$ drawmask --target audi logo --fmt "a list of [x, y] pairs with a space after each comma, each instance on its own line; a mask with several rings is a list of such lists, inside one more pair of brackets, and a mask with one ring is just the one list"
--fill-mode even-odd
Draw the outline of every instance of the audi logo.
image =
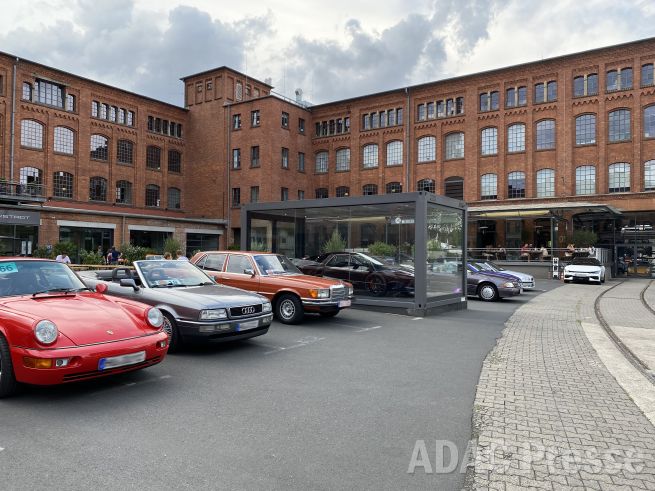
[[243, 307], [242, 309], [242, 313], [243, 315], [247, 314], [251, 314], [255, 313], [255, 308], [254, 306], [251, 306], [247, 307]]

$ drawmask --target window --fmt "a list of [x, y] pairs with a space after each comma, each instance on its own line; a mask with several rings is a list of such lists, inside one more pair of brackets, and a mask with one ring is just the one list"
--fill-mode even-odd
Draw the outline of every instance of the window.
[[391, 183], [387, 183], [385, 188], [386, 194], [401, 193], [402, 191], [402, 184], [399, 182], [389, 182]]
[[488, 93], [481, 93], [479, 97], [480, 101], [480, 105], [479, 110], [482, 111], [489, 111], [489, 97]]
[[337, 150], [336, 155], [336, 171], [350, 171], [350, 150], [351, 149], [347, 148]]
[[336, 197], [345, 197], [349, 196], [349, 187], [345, 186], [340, 186], [336, 188]]
[[254, 110], [256, 111], [251, 111], [251, 126], [256, 127], [260, 125], [260, 111], [258, 110]]
[[419, 104], [417, 108], [417, 117], [418, 121], [423, 121], [425, 120], [427, 115], [426, 108], [425, 104]]
[[[236, 82], [235, 89], [235, 99], [240, 102], [243, 98], [243, 86], [241, 82]], [[200, 91], [202, 90], [202, 86], [199, 86], [198, 90]]]
[[235, 169], [240, 169], [241, 167], [241, 150], [238, 148], [236, 148], [232, 150], [232, 168]]
[[587, 75], [586, 81], [586, 95], [598, 95], [598, 75], [594, 73]]
[[35, 85], [36, 101], [40, 103], [63, 108], [64, 106], [64, 91], [62, 86], [43, 80], [37, 80]]
[[641, 87], [653, 86], [654, 82], [654, 64], [652, 63], [642, 65], [641, 70]]
[[304, 200], [305, 198], [305, 191], [303, 190], [298, 190], [298, 200]]
[[241, 201], [240, 192], [240, 188], [232, 188], [231, 195], [231, 206], [234, 207], [240, 207]]
[[305, 172], [305, 153], [301, 152], [299, 152], [298, 155], [298, 171], [303, 172]]
[[363, 147], [363, 168], [373, 168], [378, 167], [378, 144], [368, 144]]
[[241, 115], [239, 114], [234, 114], [232, 117], [232, 126], [233, 130], [237, 130], [241, 129]]
[[289, 127], [289, 113], [285, 112], [282, 112], [281, 119], [281, 126], [288, 129]]
[[546, 102], [545, 101], [545, 89], [546, 84], [544, 83], [539, 83], [534, 85], [534, 104]]
[[107, 119], [108, 113], [108, 105], [103, 103], [101, 104], [100, 105], [100, 113], [99, 117], [102, 119]]
[[[134, 126], [134, 122], [135, 114], [133, 111], [128, 111], [127, 114], [127, 125], [130, 126]], [[181, 137], [181, 126], [178, 126], [178, 137]]]
[[525, 172], [510, 172], [508, 175], [508, 185], [507, 198], [525, 198]]
[[508, 108], [516, 107], [517, 105], [516, 99], [517, 89], [513, 87], [506, 89], [505, 103], [505, 107]]
[[29, 148], [39, 149], [43, 149], [43, 130], [44, 128], [42, 124], [33, 120], [21, 120], [21, 146]]
[[377, 185], [373, 184], [367, 184], [363, 186], [362, 191], [363, 196], [376, 195], [378, 194], [378, 189]]
[[283, 147], [281, 150], [281, 164], [282, 168], [287, 169], [289, 168], [289, 149]]
[[288, 201], [289, 199], [289, 192], [288, 188], [284, 187], [281, 188], [280, 200], [283, 201]]
[[101, 135], [91, 135], [90, 146], [90, 158], [95, 160], [106, 161], [108, 160], [108, 139]]
[[160, 207], [160, 190], [159, 186], [152, 184], [147, 184], [145, 192], [145, 206], [152, 207]]
[[386, 165], [389, 166], [402, 165], [403, 161], [403, 143], [400, 141], [393, 141], [386, 144]]
[[95, 101], [92, 101], [91, 113], [92, 117], [99, 117], [99, 102], [94, 100]]
[[463, 178], [459, 176], [453, 176], [445, 179], [444, 184], [444, 195], [448, 197], [456, 199], [463, 200], [464, 190], [463, 191], [464, 182]]
[[315, 195], [316, 199], [327, 199], [328, 197], [328, 189], [326, 188], [317, 188], [315, 191]]
[[494, 91], [492, 92], [486, 92], [480, 94], [480, 111], [483, 112], [497, 110], [499, 109], [499, 91]]
[[584, 114], [576, 117], [575, 121], [576, 141], [576, 145], [588, 145], [596, 143], [596, 114]]
[[595, 194], [596, 182], [596, 170], [594, 165], [586, 165], [584, 166], [580, 166], [576, 168], [576, 195], [586, 195]]
[[644, 163], [644, 191], [650, 191], [655, 190], [655, 160], [650, 160]]
[[510, 108], [524, 106], [527, 104], [527, 87], [523, 86], [518, 87], [513, 87], [506, 89], [505, 107]]
[[527, 87], [523, 86], [522, 87], [518, 87], [517, 92], [517, 105], [519, 106], [523, 106], [527, 105]]
[[538, 198], [547, 197], [555, 197], [555, 171], [552, 169], [542, 169], [536, 172], [536, 182], [537, 196]]
[[168, 172], [181, 173], [181, 153], [175, 150], [169, 150], [168, 155]]
[[227, 266], [224, 272], [230, 273], [241, 274], [245, 274], [245, 271], [253, 268], [249, 258], [247, 256], [235, 254], [231, 254], [229, 258]]
[[70, 94], [66, 94], [66, 110], [72, 112], [74, 112], [76, 107], [76, 99], [74, 95]]
[[573, 83], [574, 97], [579, 97], [583, 96], [596, 95], [598, 92], [598, 78], [597, 74], [593, 73], [586, 75], [582, 75], [575, 77]]
[[255, 203], [259, 201], [259, 190], [260, 192], [259, 186], [252, 186], [250, 189], [250, 201], [251, 203]]
[[109, 120], [115, 122], [117, 119], [117, 107], [113, 106], [110, 107], [109, 116]]
[[22, 100], [28, 101], [32, 101], [33, 92], [33, 88], [31, 84], [27, 82], [24, 82], [22, 86]]
[[644, 118], [643, 122], [644, 130], [644, 138], [651, 138], [655, 137], [655, 105], [644, 108]]
[[630, 109], [618, 109], [609, 113], [609, 142], [626, 141], [631, 139], [630, 115]]
[[546, 86], [547, 93], [546, 95], [549, 102], [558, 100], [557, 99], [557, 82], [555, 81], [549, 81]]
[[549, 102], [557, 100], [557, 81], [549, 81], [547, 82], [535, 84], [534, 89], [534, 103], [542, 103], [547, 101]]
[[620, 71], [619, 80], [621, 90], [631, 89], [633, 80], [632, 77], [632, 68], [625, 68]]
[[615, 163], [610, 165], [608, 169], [609, 178], [608, 193], [629, 192], [630, 190], [630, 163]]
[[445, 140], [445, 157], [448, 161], [448, 159], [455, 159], [464, 158], [464, 132], [457, 132], [446, 135]]
[[128, 181], [122, 180], [116, 181], [116, 195], [115, 202], [121, 204], [132, 204], [132, 183]]
[[436, 188], [435, 185], [435, 181], [432, 179], [422, 179], [417, 182], [417, 191], [424, 191], [434, 193]]
[[481, 200], [493, 200], [497, 199], [497, 175], [492, 173], [490, 174], [485, 174], [481, 176]]
[[118, 122], [121, 124], [125, 124], [126, 120], [126, 113], [125, 109], [121, 108], [120, 107], [118, 114]]
[[54, 173], [53, 178], [53, 196], [61, 198], [73, 198], [73, 175], [69, 173], [60, 171]]
[[495, 155], [498, 153], [497, 144], [497, 128], [493, 127], [489, 127], [491, 128], [486, 128], [481, 131], [481, 155], [485, 156], [490, 155]]
[[316, 154], [315, 159], [315, 173], [328, 173], [328, 152], [324, 151]]
[[159, 170], [161, 169], [161, 148], [154, 146], [148, 146], [146, 150], [146, 166], [148, 169]]
[[555, 120], [549, 119], [538, 122], [536, 126], [536, 149], [540, 150], [555, 149]]
[[508, 152], [518, 152], [525, 151], [525, 125], [521, 123], [519, 124], [513, 124], [508, 127], [508, 136], [507, 140], [508, 149], [507, 147]]
[[103, 177], [96, 176], [90, 178], [89, 185], [89, 199], [93, 201], [107, 201], [107, 180]]
[[24, 167], [20, 169], [19, 176], [19, 180], [20, 184], [30, 186], [39, 186], [43, 184], [42, 176], [42, 172], [40, 169], [33, 167]]
[[133, 164], [134, 149], [134, 145], [131, 141], [125, 140], [118, 140], [117, 145], [117, 154], [116, 156], [119, 163], [131, 165]]
[[606, 76], [606, 91], [608, 92], [620, 90], [624, 90], [632, 88], [632, 68], [628, 67], [618, 70], [611, 70], [607, 71]]
[[573, 83], [573, 96], [576, 97], [584, 96], [585, 94], [585, 77], [583, 76], [578, 76], [574, 78]]
[[172, 186], [171, 188], [168, 188], [167, 197], [167, 201], [168, 209], [181, 209], [181, 190]]
[[305, 121], [303, 118], [299, 118], [298, 121], [298, 129], [299, 133], [304, 134], [305, 132]]
[[427, 112], [427, 118], [429, 119], [433, 119], [436, 117], [435, 108], [435, 104], [434, 102], [430, 102], [426, 104]]
[[250, 163], [251, 167], [259, 167], [260, 163], [260, 147], [258, 146], [252, 146], [250, 149]]
[[72, 130], [68, 128], [59, 126], [55, 127], [54, 134], [54, 151], [60, 153], [71, 155], [74, 153], [74, 134]]
[[436, 160], [436, 138], [433, 136], [425, 136], [418, 139], [418, 162], [428, 162]]

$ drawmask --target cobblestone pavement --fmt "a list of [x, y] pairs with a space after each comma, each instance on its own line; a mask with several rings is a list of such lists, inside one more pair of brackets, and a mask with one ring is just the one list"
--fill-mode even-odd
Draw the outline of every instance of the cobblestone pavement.
[[594, 304], [596, 297], [610, 286], [580, 285], [572, 284], [542, 294], [515, 312], [508, 322], [502, 337], [484, 362], [474, 406], [474, 436], [478, 442], [467, 486], [476, 489], [608, 489], [655, 490], [655, 428], [606, 369], [582, 329], [581, 322], [595, 323]]

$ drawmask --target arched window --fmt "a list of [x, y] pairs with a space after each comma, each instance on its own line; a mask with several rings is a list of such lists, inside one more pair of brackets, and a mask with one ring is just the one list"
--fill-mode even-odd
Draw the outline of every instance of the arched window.
[[555, 171], [552, 169], [542, 169], [536, 172], [536, 182], [537, 196], [538, 198], [547, 197], [555, 197]]
[[508, 187], [507, 198], [525, 198], [525, 173], [518, 171], [508, 173]]
[[133, 164], [134, 154], [134, 146], [133, 142], [126, 140], [118, 140], [117, 147], [117, 160], [119, 163], [131, 165]]
[[128, 181], [124, 180], [120, 180], [116, 182], [116, 195], [115, 202], [121, 204], [132, 204], [132, 183]]
[[608, 193], [626, 192], [630, 191], [630, 163], [615, 163], [608, 166]]
[[107, 201], [107, 180], [104, 178], [99, 176], [95, 176], [90, 178], [89, 185], [89, 199], [93, 201]]
[[371, 195], [377, 195], [378, 193], [378, 186], [375, 184], [365, 184], [362, 189], [362, 193], [364, 196]]
[[315, 198], [318, 199], [327, 199], [328, 197], [328, 189], [326, 188], [317, 188], [315, 191]]
[[161, 170], [161, 148], [154, 146], [148, 146], [146, 150], [146, 168], [154, 170]]
[[95, 160], [106, 161], [108, 160], [108, 139], [101, 135], [93, 134], [95, 135], [91, 135], [90, 144], [90, 158]]
[[25, 119], [21, 121], [21, 146], [28, 148], [41, 149], [43, 148], [43, 136], [44, 126], [37, 121]]
[[539, 121], [536, 125], [536, 149], [538, 150], [555, 149], [555, 120], [550, 119]]
[[481, 130], [481, 155], [485, 156], [488, 155], [495, 155], [498, 153], [497, 142], [497, 127], [489, 127]]
[[595, 194], [596, 190], [596, 170], [594, 165], [584, 165], [576, 168], [576, 195], [584, 195]]
[[655, 138], [655, 105], [652, 105], [644, 108], [643, 114], [644, 138]]
[[60, 153], [71, 155], [74, 153], [74, 134], [72, 130], [68, 128], [60, 126], [56, 126], [54, 130], [54, 151]]
[[322, 151], [315, 154], [315, 173], [328, 173], [328, 151]]
[[402, 165], [403, 161], [403, 143], [400, 141], [393, 141], [386, 144], [386, 165], [389, 166]]
[[436, 160], [436, 138], [433, 136], [425, 136], [418, 139], [418, 162], [428, 162]]
[[378, 167], [378, 144], [368, 144], [363, 147], [363, 168], [373, 168]]
[[644, 163], [644, 191], [650, 191], [655, 190], [655, 160], [650, 160]]
[[587, 145], [596, 143], [596, 114], [583, 114], [575, 118], [576, 145]]
[[436, 188], [435, 185], [435, 181], [432, 179], [422, 179], [417, 182], [417, 191], [424, 191], [428, 192], [435, 193]]
[[654, 74], [655, 76], [654, 68], [654, 64], [652, 63], [645, 64], [641, 66], [641, 87], [653, 86], [654, 82]]
[[19, 173], [19, 180], [20, 184], [25, 185], [31, 184], [36, 185], [43, 185], [42, 176], [42, 172], [40, 169], [33, 167], [21, 167]]
[[513, 124], [508, 127], [507, 134], [507, 152], [518, 152], [525, 151], [525, 125], [521, 123]]
[[167, 204], [169, 209], [181, 209], [181, 190], [172, 186], [171, 188], [168, 188]]
[[73, 175], [67, 172], [58, 171], [54, 173], [53, 178], [53, 196], [61, 198], [73, 198]]
[[145, 192], [145, 206], [154, 207], [160, 207], [160, 187], [156, 185], [152, 184], [147, 184]]
[[445, 159], [455, 159], [464, 158], [464, 132], [457, 132], [446, 135], [445, 140]]
[[343, 148], [336, 151], [336, 171], [346, 171], [350, 170], [350, 148]]
[[631, 140], [631, 113], [629, 109], [617, 109], [609, 113], [609, 123], [608, 127], [609, 133], [609, 141], [611, 142]]
[[345, 197], [349, 196], [349, 187], [345, 186], [340, 186], [336, 188], [336, 197]]
[[181, 173], [181, 153], [176, 150], [169, 150], [168, 155], [168, 172]]
[[462, 200], [464, 199], [464, 179], [459, 176], [453, 176], [445, 179], [444, 184], [444, 195], [451, 198]]
[[386, 184], [386, 194], [401, 193], [402, 191], [402, 184], [399, 182], [391, 182]]
[[481, 200], [492, 200], [497, 199], [497, 175], [493, 173], [481, 175]]

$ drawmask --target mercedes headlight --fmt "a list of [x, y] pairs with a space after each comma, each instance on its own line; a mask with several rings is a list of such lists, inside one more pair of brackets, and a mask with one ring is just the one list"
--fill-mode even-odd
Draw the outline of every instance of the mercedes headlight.
[[162, 312], [157, 308], [150, 308], [147, 312], [147, 320], [150, 325], [156, 328], [160, 328], [163, 325], [164, 319]]
[[265, 313], [270, 313], [272, 310], [272, 306], [270, 302], [264, 302], [262, 306], [262, 312]]
[[311, 289], [309, 290], [311, 298], [321, 299], [325, 299], [330, 298], [330, 290], [328, 289]]
[[51, 321], [47, 320], [42, 320], [36, 324], [34, 330], [35, 336], [38, 342], [48, 345], [54, 343], [58, 336], [58, 329], [56, 325]]
[[227, 319], [227, 314], [226, 309], [213, 309], [209, 310], [202, 310], [200, 313], [199, 320], [203, 321], [212, 320], [220, 320]]

